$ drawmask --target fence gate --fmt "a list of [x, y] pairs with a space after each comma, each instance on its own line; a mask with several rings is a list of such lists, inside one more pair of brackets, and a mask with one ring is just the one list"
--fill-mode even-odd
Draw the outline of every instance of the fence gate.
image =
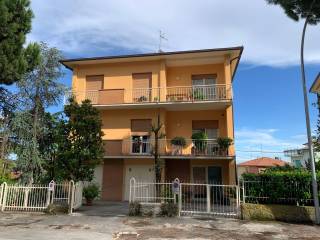
[[160, 204], [163, 202], [178, 202], [179, 215], [206, 215], [226, 217], [236, 218], [240, 216], [240, 188], [236, 185], [203, 184], [199, 183], [179, 183], [178, 178], [174, 182], [166, 183], [153, 183], [137, 182], [133, 177], [130, 181], [130, 202], [138, 201], [142, 204]]
[[240, 209], [240, 193], [238, 185], [225, 185], [209, 184], [187, 183], [180, 183], [179, 204], [179, 211], [181, 215], [209, 215], [227, 217], [239, 217]]

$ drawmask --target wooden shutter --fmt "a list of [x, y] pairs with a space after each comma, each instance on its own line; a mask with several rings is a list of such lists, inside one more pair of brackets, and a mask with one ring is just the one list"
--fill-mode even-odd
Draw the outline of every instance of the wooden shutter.
[[219, 125], [218, 127], [218, 120], [195, 120], [193, 121], [192, 122], [192, 128], [193, 130], [200, 129], [218, 129]]
[[151, 119], [132, 119], [131, 122], [131, 132], [150, 132], [151, 128]]
[[86, 90], [99, 90], [103, 89], [103, 84], [104, 76], [102, 75], [93, 75], [89, 76], [86, 76]]
[[132, 73], [133, 83], [133, 88], [150, 88], [151, 86], [152, 73], [134, 73], [133, 75]]

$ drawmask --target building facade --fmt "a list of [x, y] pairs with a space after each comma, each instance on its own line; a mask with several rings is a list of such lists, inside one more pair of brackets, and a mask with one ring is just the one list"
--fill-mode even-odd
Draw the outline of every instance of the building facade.
[[[162, 126], [161, 132], [165, 136], [158, 141], [160, 157], [164, 165], [163, 178], [168, 181], [178, 178], [185, 182], [220, 182], [226, 184], [232, 184], [236, 182], [235, 153], [233, 145], [226, 149], [217, 143], [217, 139], [234, 138], [232, 82], [242, 53], [243, 47], [229, 48], [121, 56], [62, 60], [62, 64], [73, 71], [72, 82], [72, 93], [80, 103], [83, 99], [90, 99], [93, 105], [100, 111], [103, 124], [105, 154], [103, 164], [96, 169], [96, 181], [100, 183], [102, 190], [102, 200], [128, 200], [129, 194], [129, 181], [132, 176], [141, 181], [155, 181], [154, 160], [155, 139], [150, 127], [157, 125], [159, 119]], [[206, 136], [201, 139], [195, 139], [195, 135]]]

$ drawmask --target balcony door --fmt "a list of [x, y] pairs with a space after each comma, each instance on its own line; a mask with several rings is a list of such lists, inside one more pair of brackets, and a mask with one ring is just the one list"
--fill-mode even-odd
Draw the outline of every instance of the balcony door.
[[132, 142], [131, 151], [132, 154], [149, 154], [151, 150], [150, 147], [150, 141], [149, 136], [132, 136], [131, 138]]
[[192, 79], [193, 97], [194, 100], [203, 101], [208, 100], [212, 100], [214, 99], [216, 94], [215, 93], [216, 75], [214, 74], [201, 74], [199, 75], [192, 75]]
[[151, 90], [152, 73], [134, 73], [133, 75], [132, 73], [133, 84], [133, 88], [132, 92], [133, 102], [150, 102], [151, 100], [152, 88]]

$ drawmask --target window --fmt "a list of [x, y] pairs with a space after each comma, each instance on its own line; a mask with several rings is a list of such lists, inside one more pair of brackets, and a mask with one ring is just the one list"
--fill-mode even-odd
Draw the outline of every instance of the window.
[[150, 147], [149, 136], [132, 136], [131, 138], [132, 142], [131, 149], [131, 153], [138, 154], [146, 154], [150, 153]]
[[298, 168], [301, 168], [302, 166], [301, 160], [294, 160], [294, 166]]
[[214, 74], [203, 74], [199, 75], [193, 75], [192, 78], [192, 85], [195, 86], [212, 85], [214, 85], [216, 82], [216, 75]]

